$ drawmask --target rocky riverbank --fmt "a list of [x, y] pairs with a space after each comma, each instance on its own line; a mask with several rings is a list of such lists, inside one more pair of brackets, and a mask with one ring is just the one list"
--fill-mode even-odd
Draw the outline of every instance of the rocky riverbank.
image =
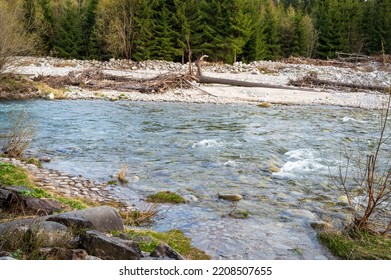
[[[71, 85], [59, 91], [54, 91], [42, 86], [38, 88], [39, 93], [50, 99], [60, 98], [73, 99], [102, 99], [114, 101], [118, 100], [172, 102], [213, 103], [247, 103], [256, 104], [262, 102], [273, 104], [296, 105], [332, 105], [373, 109], [374, 108], [381, 108], [384, 102], [384, 93], [373, 91], [354, 91], [337, 88], [333, 89], [316, 86], [309, 88], [276, 89], [264, 87], [250, 88], [212, 84], [205, 85], [194, 82], [193, 86], [186, 88], [180, 85], [163, 93], [142, 93], [136, 90], [125, 91], [121, 90], [109, 90], [105, 89], [93, 90]], [[341, 83], [388, 87], [391, 83], [391, 65], [373, 61], [358, 63], [341, 63], [337, 61], [325, 61], [291, 59], [281, 62], [259, 61], [246, 64], [238, 62], [233, 65], [206, 63], [204, 67], [204, 75], [217, 78], [227, 78], [242, 81], [262, 83], [277, 86], [287, 86], [290, 80], [297, 80], [309, 75], [315, 76], [319, 79]], [[152, 79], [162, 74], [173, 73], [187, 73], [189, 66], [171, 62], [158, 61], [135, 62], [127, 60], [111, 60], [107, 62], [70, 60], [63, 60], [55, 58], [45, 58], [19, 57], [7, 68], [10, 73], [22, 74], [34, 79], [40, 76], [65, 76], [71, 73], [76, 74], [86, 70], [98, 70], [105, 74], [132, 79]]]
[[[0, 260], [17, 259], [34, 259], [87, 260], [102, 259], [106, 260], [173, 259], [187, 259], [163, 240], [174, 237], [174, 246], [179, 246], [185, 253], [191, 251], [191, 258], [209, 259], [205, 253], [195, 248], [190, 247], [190, 241], [179, 231], [174, 231], [167, 233], [156, 233], [134, 229], [129, 230], [123, 217], [123, 213], [131, 213], [137, 209], [117, 201], [111, 196], [107, 184], [102, 184], [87, 180], [79, 176], [75, 177], [53, 170], [41, 167], [15, 159], [0, 158], [0, 164], [4, 166], [11, 165], [25, 170], [34, 185], [48, 191], [51, 196], [39, 198], [36, 194], [41, 192], [39, 188], [34, 190], [26, 186], [7, 186], [0, 184]], [[63, 198], [74, 198], [101, 206], [90, 207], [82, 210], [72, 210], [71, 204], [61, 202]], [[188, 243], [188, 248], [183, 249], [175, 242]], [[117, 205], [115, 208], [107, 205]]]
[[48, 169], [32, 164], [26, 163], [20, 160], [12, 158], [0, 158], [0, 162], [9, 163], [24, 169], [30, 174], [35, 185], [51, 192], [57, 193], [64, 197], [77, 198], [102, 203], [108, 203], [114, 201], [114, 197], [110, 194], [108, 184], [95, 182], [84, 178], [80, 176], [72, 176], [56, 170]]

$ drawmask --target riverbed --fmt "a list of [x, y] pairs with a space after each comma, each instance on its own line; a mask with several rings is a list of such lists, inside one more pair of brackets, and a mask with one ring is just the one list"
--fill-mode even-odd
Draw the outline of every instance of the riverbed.
[[[99, 181], [110, 181], [126, 163], [129, 180], [128, 184], [111, 186], [111, 191], [117, 198], [129, 204], [144, 207], [146, 196], [157, 191], [168, 190], [181, 194], [188, 200], [187, 204], [176, 206], [162, 206], [159, 218], [151, 228], [163, 231], [175, 228], [183, 230], [192, 240], [193, 245], [203, 250], [215, 259], [333, 259], [332, 255], [320, 245], [316, 238], [316, 232], [310, 225], [314, 223], [326, 222], [338, 227], [346, 220], [347, 207], [344, 202], [342, 190], [332, 182], [332, 175], [337, 175], [346, 155], [356, 157], [359, 148], [363, 154], [373, 149], [379, 129], [380, 111], [326, 106], [276, 106], [265, 108], [244, 104], [191, 104], [177, 103], [84, 101], [80, 100], [47, 101], [39, 100], [24, 102], [0, 102], [0, 132], [5, 127], [7, 114], [12, 111], [26, 110], [35, 124], [36, 133], [29, 149], [31, 154], [48, 156], [53, 159], [44, 166]], [[217, 193], [237, 193], [244, 197], [237, 204], [219, 199]], [[235, 218], [227, 214], [234, 210], [241, 218]]]

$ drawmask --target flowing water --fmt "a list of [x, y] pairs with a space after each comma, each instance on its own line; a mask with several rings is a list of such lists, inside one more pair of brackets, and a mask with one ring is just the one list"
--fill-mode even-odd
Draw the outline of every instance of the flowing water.
[[[309, 226], [312, 221], [325, 221], [339, 225], [345, 218], [346, 206], [338, 200], [342, 191], [329, 181], [330, 174], [337, 174], [342, 151], [346, 148], [348, 153], [353, 155], [359, 145], [364, 150], [373, 148], [379, 126], [380, 111], [368, 111], [335, 107], [282, 107], [263, 108], [247, 105], [214, 105], [196, 104], [81, 101], [31, 101], [0, 103], [0, 131], [5, 127], [8, 112], [25, 109], [35, 122], [36, 134], [30, 147], [34, 152], [52, 156], [52, 161], [44, 166], [100, 181], [108, 181], [126, 162], [131, 180], [126, 186], [113, 186], [114, 195], [130, 204], [143, 205], [142, 199], [149, 194], [164, 190], [174, 191], [193, 201], [183, 205], [164, 207], [161, 218], [153, 225], [153, 229], [163, 231], [175, 228], [183, 230], [192, 240], [193, 245], [205, 251], [215, 259], [328, 259], [333, 257], [317, 242], [315, 231]], [[218, 199], [218, 193], [238, 193], [244, 197], [237, 204], [234, 213], [242, 215], [242, 220], [228, 215], [235, 207], [234, 203]]]

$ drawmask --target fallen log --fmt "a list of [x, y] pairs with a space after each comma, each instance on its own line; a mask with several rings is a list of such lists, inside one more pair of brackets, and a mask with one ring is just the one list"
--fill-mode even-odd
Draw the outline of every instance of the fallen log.
[[330, 81], [326, 80], [318, 79], [316, 77], [309, 75], [308, 75], [304, 77], [296, 80], [290, 80], [289, 85], [298, 86], [303, 87], [301, 86], [311, 87], [320, 86], [332, 89], [343, 88], [345, 88], [357, 90], [366, 90], [384, 92], [388, 92], [390, 87], [371, 85], [353, 84], [349, 83]]
[[243, 87], [259, 87], [264, 88], [281, 89], [292, 90], [309, 91], [313, 91], [309, 89], [303, 89], [301, 88], [299, 89], [295, 87], [277, 85], [255, 82], [250, 82], [246, 81], [229, 79], [221, 78], [217, 78], [203, 75], [202, 69], [202, 65], [204, 61], [204, 59], [208, 57], [209, 56], [204, 55], [199, 58], [196, 63], [197, 70], [197, 74], [194, 78], [198, 83], [207, 84], [218, 84], [234, 86]]
[[286, 86], [274, 85], [264, 83], [252, 82], [245, 81], [221, 78], [210, 77], [202, 75], [203, 76], [197, 76], [196, 78], [199, 83], [208, 84], [220, 84], [233, 86], [246, 87], [259, 87], [272, 88], [283, 89], [287, 89], [291, 90], [296, 88]]

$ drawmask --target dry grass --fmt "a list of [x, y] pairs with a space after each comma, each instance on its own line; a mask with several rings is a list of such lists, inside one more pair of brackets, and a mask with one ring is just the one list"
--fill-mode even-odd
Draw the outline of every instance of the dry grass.
[[134, 210], [130, 212], [120, 212], [121, 216], [124, 220], [125, 225], [136, 226], [146, 226], [151, 225], [154, 221], [154, 220], [159, 214], [161, 210], [159, 204], [145, 204], [145, 205], [140, 208], [141, 209]]
[[8, 120], [9, 128], [4, 137], [3, 142], [2, 149], [5, 154], [9, 157], [20, 158], [29, 145], [35, 133], [34, 124], [29, 116], [26, 111], [22, 111], [17, 113], [11, 113]]
[[127, 169], [127, 165], [128, 164], [124, 163], [121, 168], [118, 174], [118, 179], [120, 183], [124, 183], [124, 184], [128, 182], [127, 175], [128, 167]]

